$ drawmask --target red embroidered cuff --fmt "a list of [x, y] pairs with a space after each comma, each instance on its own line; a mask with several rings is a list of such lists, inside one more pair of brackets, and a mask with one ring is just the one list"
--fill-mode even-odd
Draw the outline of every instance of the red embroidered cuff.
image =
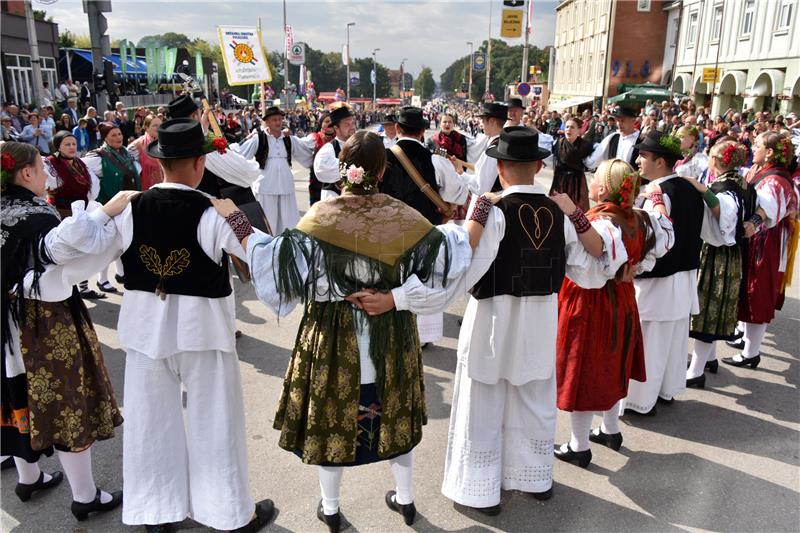
[[244, 238], [248, 236], [254, 232], [250, 223], [245, 214], [241, 211], [237, 210], [226, 217], [226, 221], [232, 229], [237, 239], [242, 242]]
[[578, 234], [581, 234], [589, 230], [591, 226], [589, 221], [582, 209], [580, 207], [576, 207], [575, 211], [571, 214], [567, 216], [573, 224]]
[[474, 221], [485, 227], [490, 212], [492, 207], [492, 202], [486, 196], [480, 196], [477, 200], [474, 208], [470, 217], [470, 220]]

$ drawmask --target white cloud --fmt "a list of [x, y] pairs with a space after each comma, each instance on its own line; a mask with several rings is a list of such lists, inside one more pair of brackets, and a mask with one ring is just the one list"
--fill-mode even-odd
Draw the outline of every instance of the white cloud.
[[[352, 57], [368, 57], [374, 48], [379, 48], [378, 61], [392, 68], [398, 68], [402, 58], [408, 58], [405, 69], [414, 74], [424, 65], [431, 67], [436, 77], [456, 59], [469, 53], [467, 41], [475, 42], [476, 47], [487, 37], [489, 4], [487, 0], [437, 1], [409, 0], [361, 0], [301, 2], [289, 0], [287, 4], [287, 23], [293, 27], [296, 40], [306, 42], [312, 47], [326, 51], [339, 51], [346, 40], [346, 23], [353, 21], [357, 24], [351, 31]], [[112, 0], [112, 12], [106, 14], [109, 36], [137, 41], [143, 36], [171, 31], [216, 42], [216, 25], [255, 25], [258, 17], [262, 18], [262, 30], [266, 46], [272, 50], [283, 48], [283, 11], [281, 1], [194, 2], [187, 0], [177, 0], [158, 2], [142, 2], [131, 0]], [[59, 0], [51, 5], [38, 4], [36, 9], [45, 9], [59, 25], [60, 31], [69, 30], [77, 34], [88, 34], [88, 21], [78, 0]], [[535, 1], [531, 44], [541, 47], [554, 43], [555, 1], [541, 2]], [[500, 2], [494, 0], [492, 36], [498, 39]], [[511, 39], [509, 44], [520, 44], [522, 39]]]

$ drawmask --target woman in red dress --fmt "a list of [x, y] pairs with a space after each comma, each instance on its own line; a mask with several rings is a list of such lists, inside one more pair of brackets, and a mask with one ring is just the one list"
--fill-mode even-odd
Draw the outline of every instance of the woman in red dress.
[[[626, 254], [628, 259], [619, 269], [615, 278], [593, 288], [584, 288], [567, 277], [559, 293], [559, 311], [556, 364], [558, 409], [571, 412], [572, 439], [555, 449], [555, 457], [585, 468], [591, 461], [590, 440], [618, 450], [623, 442], [618, 423], [618, 401], [627, 396], [628, 380], [646, 381], [642, 335], [632, 279], [635, 274], [652, 269], [656, 258], [666, 254], [674, 239], [672, 225], [656, 190], [653, 197], [657, 212], [646, 212], [632, 207], [639, 190], [639, 178], [628, 163], [616, 159], [602, 162], [589, 185], [589, 197], [598, 204], [585, 213], [597, 231], [619, 234], [612, 242], [612, 254]], [[603, 424], [592, 432], [591, 425], [594, 412], [602, 412]]]
[[163, 173], [160, 165], [157, 160], [148, 155], [146, 151], [147, 146], [157, 139], [157, 133], [162, 121], [158, 116], [152, 115], [147, 115], [143, 121], [143, 135], [134, 140], [128, 147], [128, 151], [133, 155], [135, 160], [141, 165], [140, 180], [141, 189], [143, 192], [149, 190], [153, 185], [163, 182]]

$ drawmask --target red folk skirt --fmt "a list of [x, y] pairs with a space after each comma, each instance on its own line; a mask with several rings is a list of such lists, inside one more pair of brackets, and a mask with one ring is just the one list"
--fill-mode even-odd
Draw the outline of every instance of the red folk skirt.
[[746, 276], [741, 292], [738, 319], [743, 322], [762, 324], [769, 323], [774, 317], [779, 298], [783, 273], [779, 272], [784, 224], [783, 220], [774, 227], [756, 234], [748, 241], [747, 252], [743, 259], [745, 266], [744, 270]]
[[556, 367], [558, 408], [565, 411], [605, 411], [627, 395], [629, 379], [644, 382], [646, 378], [643, 340], [633, 284], [611, 280], [601, 289], [583, 289], [566, 277], [559, 293], [559, 310]]

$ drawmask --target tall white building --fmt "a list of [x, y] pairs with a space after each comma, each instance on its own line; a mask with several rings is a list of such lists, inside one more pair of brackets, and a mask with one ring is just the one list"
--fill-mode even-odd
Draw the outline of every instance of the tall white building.
[[[665, 64], [665, 81], [669, 81], [676, 92], [693, 95], [697, 105], [710, 106], [713, 114], [722, 114], [729, 108], [739, 111], [743, 109], [766, 110], [784, 113], [790, 111], [800, 112], [800, 25], [798, 21], [799, 0], [683, 0], [666, 7], [669, 21], [664, 54], [665, 62], [671, 67], [674, 59], [674, 69], [671, 73]], [[703, 68], [721, 68], [719, 80], [716, 84], [703, 82]]]

